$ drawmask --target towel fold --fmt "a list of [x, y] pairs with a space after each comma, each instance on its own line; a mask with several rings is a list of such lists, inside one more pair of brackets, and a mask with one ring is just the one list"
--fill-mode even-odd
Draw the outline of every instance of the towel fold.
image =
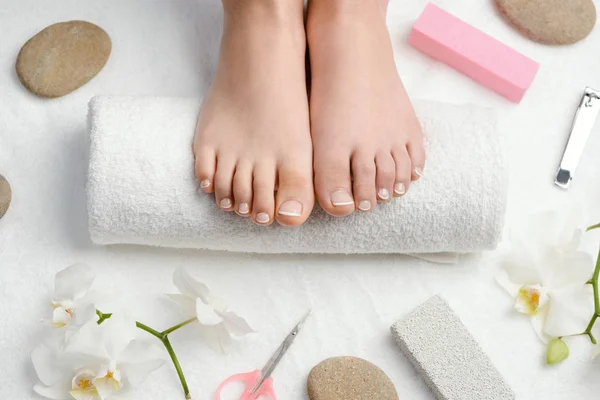
[[493, 111], [472, 105], [457, 106], [434, 102], [417, 102], [415, 106], [426, 136], [427, 160], [424, 176], [412, 185], [406, 196], [378, 205], [374, 211], [338, 218], [330, 216], [317, 206], [307, 222], [299, 228], [287, 228], [276, 225], [261, 227], [232, 213], [223, 212], [216, 205], [213, 196], [197, 192], [191, 148], [200, 102], [193, 99], [98, 96], [90, 101], [90, 157], [87, 187], [90, 236], [96, 244], [133, 244], [262, 253], [468, 253], [495, 248], [501, 234], [506, 200], [506, 171]]

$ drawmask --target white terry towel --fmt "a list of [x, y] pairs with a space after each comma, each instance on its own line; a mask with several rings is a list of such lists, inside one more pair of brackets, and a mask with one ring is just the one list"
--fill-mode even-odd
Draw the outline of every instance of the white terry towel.
[[422, 102], [415, 105], [426, 135], [428, 156], [424, 176], [411, 186], [407, 195], [378, 206], [370, 213], [356, 213], [344, 218], [331, 217], [317, 206], [304, 226], [297, 228], [287, 228], [274, 224], [268, 227], [257, 226], [247, 219], [218, 209], [213, 196], [197, 192], [191, 147], [200, 104], [199, 100], [172, 98], [143, 98], [100, 96], [90, 101], [90, 158], [87, 187], [90, 235], [96, 244], [134, 244], [263, 253], [466, 253], [495, 248], [501, 234], [506, 200], [506, 185], [504, 159], [495, 127], [495, 112], [475, 106], [456, 106], [433, 102]]

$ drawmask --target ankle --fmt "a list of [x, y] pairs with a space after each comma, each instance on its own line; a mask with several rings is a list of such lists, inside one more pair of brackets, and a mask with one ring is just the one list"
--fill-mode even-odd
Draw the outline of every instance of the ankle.
[[334, 29], [341, 26], [346, 27], [353, 30], [360, 29], [370, 30], [379, 26], [385, 27], [388, 0], [367, 1], [361, 0], [309, 0], [308, 7], [307, 25], [306, 30], [310, 42], [312, 37], [322, 37], [322, 34], [327, 35]]
[[273, 23], [303, 20], [303, 0], [222, 0], [223, 5], [226, 18], [241, 20], [253, 19], [258, 17], [267, 19]]

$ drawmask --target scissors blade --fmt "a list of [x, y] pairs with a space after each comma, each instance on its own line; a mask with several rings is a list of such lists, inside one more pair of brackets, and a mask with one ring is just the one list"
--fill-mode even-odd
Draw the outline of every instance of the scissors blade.
[[251, 391], [251, 394], [255, 394], [264, 382], [265, 380], [269, 378], [280, 361], [292, 344], [300, 331], [303, 327], [306, 320], [312, 311], [310, 309], [287, 336], [269, 360], [261, 370], [261, 379], [256, 382]]

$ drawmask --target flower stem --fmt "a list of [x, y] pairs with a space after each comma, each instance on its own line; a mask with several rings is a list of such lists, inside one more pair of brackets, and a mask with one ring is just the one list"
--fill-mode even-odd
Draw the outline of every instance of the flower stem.
[[145, 331], [156, 337], [160, 340], [163, 341], [165, 337], [162, 333], [155, 330], [151, 328], [146, 325], [136, 321], [136, 327]]
[[170, 356], [182, 385], [185, 395], [185, 399], [191, 399], [191, 397], [187, 383], [184, 375], [178, 360], [174, 351], [171, 345], [167, 335], [164, 335], [164, 339], [162, 341]]
[[[598, 281], [600, 274], [600, 249], [597, 260], [592, 279], [588, 282], [593, 286], [594, 302], [594, 314], [591, 319], [588, 325], [582, 335], [587, 335], [590, 339], [593, 344], [597, 344], [596, 340], [592, 333], [592, 330], [597, 320], [600, 316], [600, 302]], [[594, 226], [587, 229], [589, 230], [593, 229], [598, 226]]]
[[[160, 340], [169, 354], [181, 383], [185, 396], [187, 400], [191, 399], [191, 397], [187, 383], [180, 364], [168, 337], [168, 334], [176, 330], [197, 320], [197, 318], [192, 318], [174, 326], [162, 332], [160, 332], [140, 322], [136, 321], [136, 327], [150, 334]], [[100, 310], [96, 310], [96, 314], [98, 315], [99, 319], [97, 323], [101, 324], [104, 320], [109, 319], [112, 315], [111, 313], [103, 314]]]
[[180, 328], [193, 322], [197, 320], [197, 318], [191, 318], [179, 324], [175, 325], [172, 327], [167, 329], [162, 332], [163, 335], [167, 335]]
[[159, 339], [166, 349], [170, 357], [175, 368], [183, 389], [186, 399], [191, 399], [191, 395], [183, 372], [180, 364], [168, 337], [168, 334], [196, 320], [196, 318], [191, 320], [187, 320], [164, 331], [160, 332], [140, 322], [136, 322], [136, 326]]

